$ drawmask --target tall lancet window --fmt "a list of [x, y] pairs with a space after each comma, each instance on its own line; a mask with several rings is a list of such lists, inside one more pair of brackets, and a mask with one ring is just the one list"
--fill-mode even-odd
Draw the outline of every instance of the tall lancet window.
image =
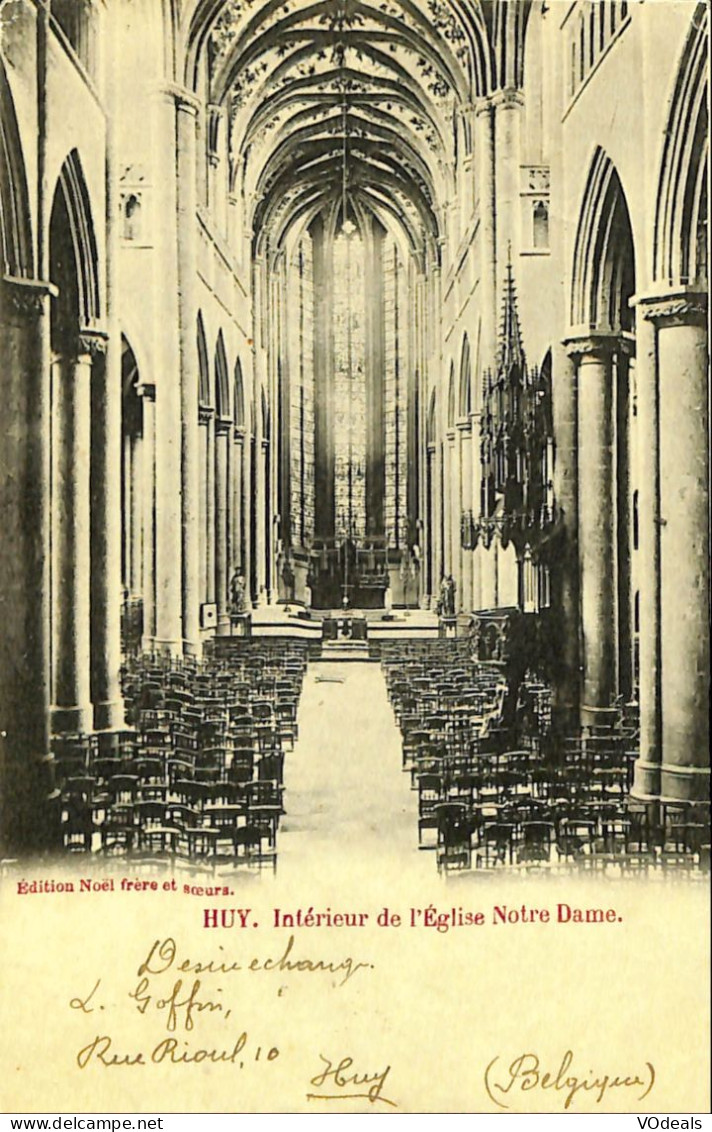
[[406, 269], [394, 240], [386, 239], [383, 246], [384, 314], [385, 348], [384, 399], [385, 449], [385, 533], [391, 546], [401, 547], [407, 538], [408, 429], [408, 366], [406, 306], [408, 302]]
[[362, 539], [366, 532], [366, 457], [367, 435], [365, 360], [365, 294], [364, 245], [359, 233], [348, 220], [333, 243], [334, 425], [334, 500], [336, 537]]
[[304, 546], [314, 535], [314, 332], [313, 246], [311, 238], [307, 233], [299, 242], [292, 267], [289, 284], [290, 292], [288, 301], [290, 338], [290, 474], [292, 534], [292, 544]]

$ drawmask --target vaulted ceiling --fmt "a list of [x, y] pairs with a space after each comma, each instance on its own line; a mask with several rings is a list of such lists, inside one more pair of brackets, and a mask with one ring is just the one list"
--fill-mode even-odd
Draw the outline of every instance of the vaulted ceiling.
[[220, 107], [227, 127], [232, 190], [243, 198], [257, 246], [279, 248], [294, 225], [306, 224], [319, 213], [343, 211], [344, 197], [353, 216], [374, 213], [386, 227], [400, 226], [415, 253], [435, 257], [443, 225], [442, 205], [453, 195], [457, 161], [472, 148], [469, 111], [476, 99], [498, 87], [520, 85], [523, 40], [530, 0], [221, 0], [200, 0], [184, 14], [187, 28], [187, 82], [196, 90], [201, 84], [211, 106]]

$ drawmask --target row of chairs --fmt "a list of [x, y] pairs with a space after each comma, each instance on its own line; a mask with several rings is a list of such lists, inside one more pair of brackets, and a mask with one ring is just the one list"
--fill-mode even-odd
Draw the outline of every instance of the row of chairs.
[[291, 642], [279, 647], [245, 643], [226, 657], [208, 656], [205, 661], [169, 662], [165, 658], [133, 657], [124, 673], [124, 696], [134, 729], [88, 736], [58, 736], [53, 744], [64, 846], [67, 850], [164, 859], [180, 858], [213, 864], [228, 858], [234, 863], [276, 864], [276, 837], [281, 814], [285, 750], [295, 742], [297, 705], [307, 661], [305, 650]]
[[[630, 799], [630, 790], [638, 743], [637, 716], [631, 705], [622, 705], [612, 725], [588, 728], [563, 738], [551, 732], [550, 696], [535, 678], [527, 677], [524, 695], [519, 685], [515, 717], [506, 720], [501, 668], [485, 663], [471, 663], [449, 642], [421, 642], [407, 655], [384, 655], [383, 662], [389, 693], [403, 738], [403, 766], [418, 794], [418, 844], [436, 850], [440, 868], [539, 867], [546, 866], [644, 869], [676, 864], [701, 873], [709, 867], [709, 809], [666, 808], [661, 812]], [[483, 714], [481, 701], [473, 712], [468, 695], [473, 686], [489, 705]], [[452, 688], [462, 689], [466, 710], [459, 710]], [[526, 726], [523, 730], [518, 713], [522, 702], [526, 708]]]

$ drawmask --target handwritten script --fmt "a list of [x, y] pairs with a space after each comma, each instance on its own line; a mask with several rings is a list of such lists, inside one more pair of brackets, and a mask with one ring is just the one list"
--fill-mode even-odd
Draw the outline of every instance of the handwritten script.
[[[67, 1005], [92, 1027], [75, 1052], [74, 1061], [79, 1070], [144, 1068], [154, 1065], [188, 1066], [206, 1063], [222, 1064], [241, 1070], [258, 1062], [268, 1065], [280, 1057], [280, 1041], [273, 1035], [253, 1034], [242, 1018], [235, 1024], [241, 979], [267, 978], [280, 998], [296, 982], [313, 976], [325, 981], [328, 990], [339, 991], [358, 975], [374, 969], [370, 962], [349, 956], [329, 958], [316, 954], [303, 954], [293, 934], [271, 954], [233, 956], [220, 947], [217, 956], [189, 956], [182, 953], [174, 937], [154, 940], [145, 950], [131, 982], [117, 998], [109, 976], [100, 973], [82, 992], [71, 995]], [[121, 1010], [130, 1017], [142, 1016], [150, 1030], [144, 1040], [135, 1040], [123, 1042], [117, 1034], [122, 1023]], [[379, 1100], [385, 1074], [364, 1075], [363, 1080], [352, 1074], [351, 1085], [365, 1086], [373, 1100]], [[210, 1022], [209, 1034], [203, 1033]]]
[[484, 1082], [488, 1097], [501, 1109], [515, 1108], [516, 1094], [534, 1091], [544, 1091], [560, 1097], [564, 1110], [569, 1110], [575, 1101], [585, 1096], [591, 1096], [595, 1104], [600, 1104], [611, 1090], [636, 1091], [638, 1101], [645, 1100], [655, 1084], [655, 1069], [649, 1061], [645, 1063], [642, 1072], [619, 1071], [600, 1073], [590, 1070], [582, 1074], [573, 1071], [574, 1053], [568, 1049], [554, 1070], [542, 1068], [539, 1056], [535, 1053], [524, 1053], [517, 1055], [505, 1068], [499, 1055], [492, 1059], [485, 1070]]
[[316, 1093], [307, 1093], [307, 1099], [326, 1101], [349, 1099], [366, 1099], [372, 1104], [379, 1102], [395, 1108], [397, 1104], [382, 1093], [391, 1066], [372, 1072], [354, 1069], [354, 1059], [349, 1056], [341, 1058], [337, 1063], [321, 1054], [320, 1059], [325, 1067], [320, 1072], [310, 1079], [310, 1084], [316, 1088], [324, 1091]]

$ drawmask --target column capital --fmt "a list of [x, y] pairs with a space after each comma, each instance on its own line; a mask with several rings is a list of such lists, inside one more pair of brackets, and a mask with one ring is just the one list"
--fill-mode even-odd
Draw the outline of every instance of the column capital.
[[216, 437], [228, 436], [232, 426], [232, 422], [231, 418], [216, 416], [215, 425], [215, 429]]
[[622, 349], [629, 350], [628, 340], [621, 338], [621, 334], [590, 332], [586, 334], [576, 335], [563, 339], [562, 343], [568, 355], [580, 359], [587, 357], [597, 360], [608, 360], [613, 354]]
[[79, 334], [77, 347], [79, 355], [87, 355], [93, 358], [100, 356], [105, 355], [107, 351], [109, 340], [108, 334], [104, 331], [93, 329], [82, 329]]
[[138, 396], [143, 398], [148, 401], [155, 402], [156, 394], [156, 388], [154, 383], [139, 383], [136, 388], [136, 392]]
[[178, 110], [197, 118], [201, 106], [200, 101], [194, 93], [179, 85], [171, 82], [167, 82], [162, 85], [161, 92], [169, 101], [173, 101]]
[[242, 446], [245, 438], [246, 430], [244, 425], [236, 425], [234, 428], [234, 441], [236, 445]]
[[456, 423], [456, 430], [460, 432], [461, 435], [469, 435], [472, 431], [471, 420], [466, 418], [461, 418]]
[[199, 405], [198, 414], [199, 425], [204, 426], [208, 425], [215, 415], [215, 410], [211, 406]]
[[640, 313], [642, 318], [655, 323], [669, 326], [692, 325], [707, 325], [708, 296], [705, 292], [681, 289], [665, 294], [635, 296], [631, 303]]
[[522, 91], [514, 87], [504, 87], [493, 92], [491, 96], [491, 102], [492, 106], [498, 109], [515, 109], [523, 105], [524, 101]]
[[474, 103], [474, 112], [476, 117], [490, 116], [493, 108], [493, 102], [491, 96], [484, 96], [478, 97]]
[[5, 275], [2, 279], [2, 298], [9, 308], [11, 316], [25, 320], [38, 317], [43, 311], [45, 300], [49, 297], [56, 297], [59, 293], [57, 287], [49, 282]]

